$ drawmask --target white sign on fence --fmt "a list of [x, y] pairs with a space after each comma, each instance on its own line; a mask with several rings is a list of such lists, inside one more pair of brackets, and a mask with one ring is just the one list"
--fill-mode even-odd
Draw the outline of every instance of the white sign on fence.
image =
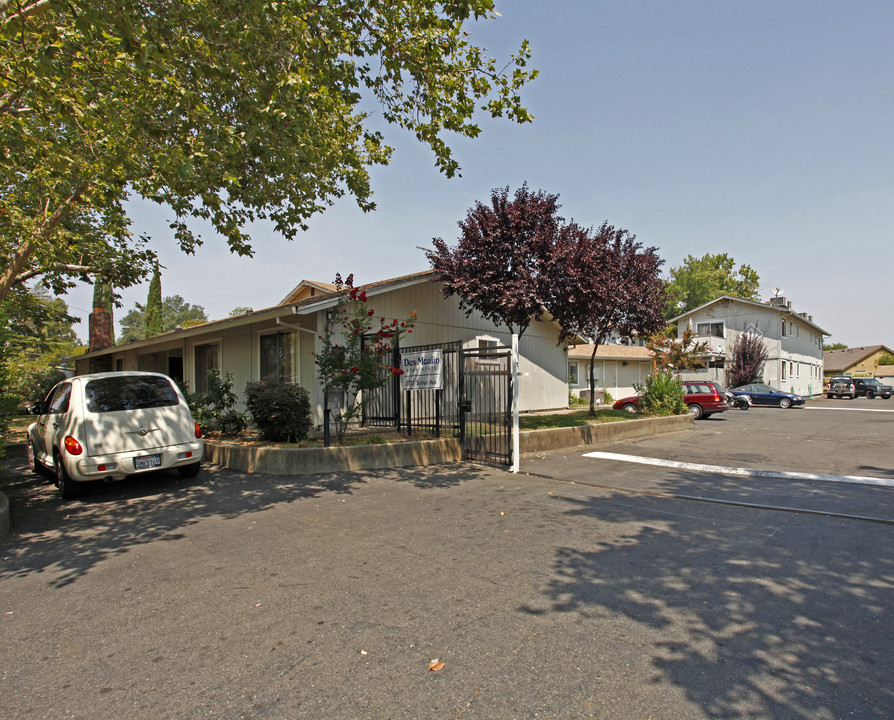
[[403, 373], [401, 377], [401, 391], [443, 389], [443, 368], [442, 349], [401, 353], [401, 369]]

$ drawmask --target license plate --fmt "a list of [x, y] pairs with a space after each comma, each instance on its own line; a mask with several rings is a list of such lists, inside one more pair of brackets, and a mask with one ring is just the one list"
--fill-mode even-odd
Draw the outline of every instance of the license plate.
[[161, 466], [161, 454], [155, 454], [155, 455], [143, 456], [134, 458], [134, 466], [136, 470], [143, 470]]

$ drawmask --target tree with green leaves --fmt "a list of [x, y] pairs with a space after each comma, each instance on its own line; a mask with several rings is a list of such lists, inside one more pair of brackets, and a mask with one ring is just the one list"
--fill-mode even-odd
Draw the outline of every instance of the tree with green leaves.
[[[169, 332], [178, 328], [182, 328], [208, 322], [208, 318], [203, 307], [199, 305], [193, 305], [187, 302], [179, 295], [165, 297], [162, 302], [162, 326], [160, 333]], [[137, 303], [134, 308], [124, 315], [120, 321], [121, 329], [121, 338], [117, 344], [121, 344], [150, 337], [147, 333], [147, 323], [146, 318], [147, 306]]]
[[43, 288], [28, 289], [18, 286], [0, 307], [0, 395], [14, 403], [31, 403], [42, 399], [51, 387], [64, 376], [58, 366], [66, 359], [83, 352], [83, 347], [72, 326], [79, 320], [69, 315], [66, 303], [58, 298], [54, 298]]
[[848, 345], [838, 342], [840, 343], [823, 344], [823, 351], [832, 351], [837, 350], [848, 349]]
[[123, 288], [142, 281], [156, 262], [146, 238], [133, 238], [125, 201], [136, 196], [169, 207], [175, 239], [188, 254], [202, 242], [191, 219], [209, 223], [239, 256], [253, 254], [246, 224], [266, 218], [289, 240], [337, 198], [350, 194], [365, 212], [374, 208], [369, 169], [389, 162], [393, 150], [376, 124], [379, 118], [411, 133], [433, 151], [437, 168], [451, 177], [460, 169], [448, 143], [450, 136], [473, 138], [479, 136], [478, 112], [523, 123], [533, 118], [521, 103], [520, 91], [537, 73], [526, 66], [531, 54], [526, 40], [507, 62], [498, 62], [469, 40], [471, 23], [495, 17], [494, 0], [330, 0], [20, 0], [0, 0], [0, 131], [5, 149], [0, 171], [0, 303], [16, 285], [39, 276], [57, 293], [98, 272]]
[[146, 337], [151, 337], [163, 333], [163, 303], [162, 299], [160, 271], [158, 264], [156, 264], [150, 284], [149, 289], [147, 303], [145, 307], [145, 319]]
[[707, 254], [699, 258], [689, 255], [680, 266], [671, 268], [666, 286], [668, 302], [664, 315], [669, 318], [679, 315], [683, 308], [691, 310], [724, 295], [750, 300], [758, 300], [759, 275], [748, 265], [743, 264], [736, 268], [734, 259], [725, 253], [719, 254]]

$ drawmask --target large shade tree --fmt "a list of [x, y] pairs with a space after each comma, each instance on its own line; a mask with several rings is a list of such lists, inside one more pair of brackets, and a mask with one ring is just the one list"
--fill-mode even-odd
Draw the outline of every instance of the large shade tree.
[[595, 414], [595, 359], [598, 348], [614, 332], [624, 337], [649, 335], [665, 325], [662, 314], [666, 301], [660, 269], [663, 262], [654, 247], [644, 247], [626, 230], [605, 223], [596, 230], [585, 230], [573, 224], [566, 227], [553, 251], [549, 273], [549, 295], [545, 302], [553, 317], [561, 326], [559, 341], [581, 337], [593, 345], [589, 366], [590, 412]]
[[751, 300], [758, 300], [759, 275], [748, 265], [740, 264], [737, 269], [735, 260], [726, 253], [714, 254], [708, 253], [701, 257], [687, 256], [681, 265], [670, 269], [666, 289], [668, 300], [665, 312], [668, 318], [678, 316], [682, 308], [693, 309], [724, 295]]
[[57, 293], [96, 272], [123, 288], [139, 281], [151, 270], [155, 259], [144, 239], [130, 236], [126, 200], [137, 196], [170, 207], [175, 237], [184, 251], [192, 252], [201, 241], [189, 220], [205, 220], [241, 256], [253, 253], [245, 224], [267, 218], [289, 240], [338, 196], [352, 195], [364, 211], [372, 208], [369, 167], [388, 162], [392, 152], [373, 115], [407, 130], [432, 149], [437, 167], [450, 177], [459, 169], [449, 146], [449, 133], [472, 138], [481, 132], [474, 118], [478, 111], [524, 123], [532, 119], [518, 93], [537, 72], [526, 68], [530, 53], [526, 41], [506, 63], [497, 63], [469, 40], [469, 23], [494, 16], [493, 0], [331, 0], [21, 0], [0, 0], [0, 134], [4, 139], [0, 171], [0, 302], [15, 285], [40, 275]]
[[446, 298], [457, 294], [461, 306], [469, 316], [474, 310], [498, 325], [505, 325], [511, 332], [522, 336], [533, 319], [542, 317], [548, 293], [550, 258], [565, 221], [558, 215], [558, 196], [539, 191], [531, 191], [525, 184], [511, 196], [508, 187], [493, 190], [489, 204], [478, 202], [469, 210], [465, 219], [458, 222], [460, 234], [457, 244], [452, 249], [441, 237], [433, 240], [434, 250], [425, 251], [432, 268], [438, 272]]

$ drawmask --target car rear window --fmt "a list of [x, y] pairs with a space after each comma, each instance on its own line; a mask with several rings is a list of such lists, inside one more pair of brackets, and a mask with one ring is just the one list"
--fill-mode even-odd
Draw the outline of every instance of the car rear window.
[[88, 411], [98, 413], [175, 406], [179, 404], [179, 398], [170, 381], [162, 377], [147, 377], [126, 376], [122, 377], [110, 377], [87, 381], [85, 392]]

